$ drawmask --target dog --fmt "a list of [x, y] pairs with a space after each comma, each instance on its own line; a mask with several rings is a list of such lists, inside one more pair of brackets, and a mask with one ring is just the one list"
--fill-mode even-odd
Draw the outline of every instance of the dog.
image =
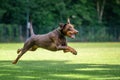
[[18, 55], [16, 59], [11, 63], [16, 64], [23, 54], [24, 54], [28, 51], [34, 51], [38, 48], [40, 48], [38, 47], [42, 48], [52, 51], [56, 51], [63, 50], [64, 53], [69, 52], [70, 52], [75, 55], [77, 55], [77, 51], [71, 47], [67, 45], [66, 36], [70, 37], [71, 38], [75, 38], [75, 36], [78, 32], [70, 22], [70, 20], [68, 19], [66, 24], [61, 23], [58, 28], [46, 34], [38, 35], [34, 34], [32, 26], [32, 22], [30, 28], [31, 36], [32, 37], [28, 38], [24, 44], [23, 48], [17, 50]]

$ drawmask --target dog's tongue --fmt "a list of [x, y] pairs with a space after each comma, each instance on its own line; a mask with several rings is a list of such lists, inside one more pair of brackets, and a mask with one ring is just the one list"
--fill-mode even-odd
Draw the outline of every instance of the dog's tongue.
[[74, 40], [75, 36], [74, 34], [70, 36], [72, 37], [70, 38], [73, 38]]

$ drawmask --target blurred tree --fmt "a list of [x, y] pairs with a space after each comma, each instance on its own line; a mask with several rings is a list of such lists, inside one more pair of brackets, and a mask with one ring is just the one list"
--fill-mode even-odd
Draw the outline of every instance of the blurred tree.
[[[48, 32], [52, 30], [57, 27], [58, 27], [59, 22], [61, 22], [65, 23], [68, 17], [70, 17], [71, 21], [81, 33], [78, 37], [79, 38], [83, 38], [87, 40], [91, 39], [94, 40], [98, 38], [95, 38], [99, 35], [101, 35], [102, 38], [108, 36], [108, 35], [113, 37], [116, 36], [115, 38], [116, 40], [120, 40], [120, 32], [119, 28], [120, 24], [120, 0], [108, 0], [110, 1], [104, 0], [48, 0], [29, 0], [29, 3], [27, 2], [28, 0], [0, 0], [0, 24], [2, 24], [0, 28], [1, 30], [7, 30], [8, 30], [11, 36], [14, 34], [12, 33], [18, 33], [19, 35], [19, 30], [14, 31], [13, 27], [12, 26], [17, 24], [18, 26], [14, 27], [22, 30], [23, 37], [24, 35], [25, 37], [26, 29], [26, 25], [27, 11], [29, 11], [29, 17], [32, 21], [33, 22], [33, 26], [35, 33], [40, 34]], [[7, 33], [4, 31], [0, 33], [1, 37], [4, 32], [7, 36]], [[4, 29], [3, 24], [8, 24], [5, 26], [9, 26], [8, 25], [10, 26], [5, 28]], [[22, 25], [22, 26], [20, 29], [19, 26]], [[103, 29], [103, 34], [102, 32]]]
[[104, 11], [104, 7], [105, 7], [106, 0], [96, 0], [97, 11], [98, 17], [98, 22], [101, 23], [102, 23], [102, 19]]

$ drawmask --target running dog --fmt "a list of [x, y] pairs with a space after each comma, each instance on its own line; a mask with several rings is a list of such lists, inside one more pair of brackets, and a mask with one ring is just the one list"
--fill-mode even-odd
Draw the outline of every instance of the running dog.
[[46, 34], [38, 35], [34, 34], [32, 26], [32, 22], [30, 27], [31, 37], [29, 39], [28, 38], [24, 44], [23, 48], [17, 50], [18, 55], [16, 59], [11, 63], [16, 64], [23, 54], [24, 54], [28, 51], [34, 51], [38, 48], [40, 48], [38, 47], [42, 48], [52, 51], [56, 51], [63, 50], [64, 54], [66, 52], [70, 52], [75, 55], [77, 55], [77, 51], [71, 47], [67, 45], [66, 36], [70, 37], [71, 38], [75, 38], [75, 36], [78, 32], [70, 22], [69, 18], [66, 24], [61, 23], [58, 28]]

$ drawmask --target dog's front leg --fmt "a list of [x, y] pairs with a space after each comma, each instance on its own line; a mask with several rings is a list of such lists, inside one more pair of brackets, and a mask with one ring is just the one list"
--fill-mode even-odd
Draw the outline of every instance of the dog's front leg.
[[68, 46], [57, 46], [58, 51], [59, 50], [63, 50], [65, 52], [70, 52], [74, 54], [75, 55], [77, 55], [77, 51], [74, 49]]
[[55, 36], [52, 36], [51, 38], [54, 43], [55, 43], [57, 50], [63, 50], [65, 52], [70, 52], [74, 54], [75, 55], [77, 55], [77, 51], [72, 48], [68, 46], [67, 47], [67, 43], [65, 39], [64, 45], [57, 45], [58, 41], [57, 43], [58, 39], [57, 40]]
[[77, 51], [71, 47], [69, 46], [67, 46], [67, 51], [68, 51], [74, 54], [75, 55], [77, 55]]

